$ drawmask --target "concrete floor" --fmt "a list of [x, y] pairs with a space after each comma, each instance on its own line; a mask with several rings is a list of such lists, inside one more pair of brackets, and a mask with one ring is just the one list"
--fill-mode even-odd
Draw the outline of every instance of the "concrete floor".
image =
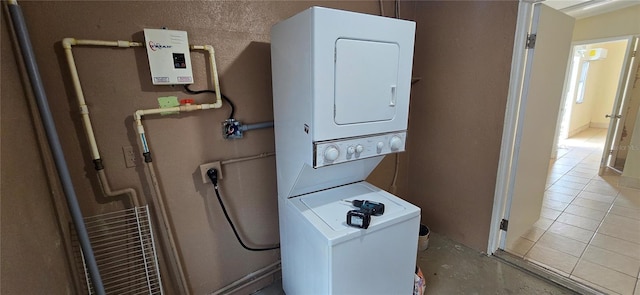
[[443, 236], [432, 233], [430, 238], [429, 247], [426, 251], [419, 253], [418, 264], [421, 268], [425, 277], [427, 288], [425, 294], [577, 294], [563, 287], [539, 278], [512, 266], [494, 257], [490, 257], [484, 254], [457, 243]]
[[[425, 251], [418, 254], [418, 264], [422, 270], [425, 277], [427, 286], [425, 294], [555, 294], [578, 294], [558, 285], [539, 278], [512, 266], [498, 259], [484, 254], [457, 243], [443, 236], [432, 233], [430, 239], [429, 248]], [[253, 294], [256, 295], [284, 295], [280, 280], [272, 285]]]

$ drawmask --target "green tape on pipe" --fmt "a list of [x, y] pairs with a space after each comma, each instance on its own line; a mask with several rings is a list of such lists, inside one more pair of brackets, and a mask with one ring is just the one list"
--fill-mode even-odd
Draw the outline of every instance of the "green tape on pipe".
[[[176, 107], [180, 105], [178, 99], [178, 97], [174, 96], [169, 96], [165, 97], [158, 97], [158, 103], [160, 108], [169, 108]], [[180, 112], [162, 112], [161, 115], [168, 115], [177, 114]]]

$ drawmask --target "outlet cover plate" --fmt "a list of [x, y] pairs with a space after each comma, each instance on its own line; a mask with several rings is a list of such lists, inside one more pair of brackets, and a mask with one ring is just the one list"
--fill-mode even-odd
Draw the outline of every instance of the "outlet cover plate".
[[134, 150], [132, 146], [123, 146], [122, 149], [125, 163], [125, 167], [130, 168], [135, 167], [136, 165], [135, 160], [136, 162], [136, 156]]
[[203, 184], [211, 183], [211, 182], [206, 172], [211, 168], [215, 168], [218, 172], [218, 178], [219, 180], [223, 179], [223, 175], [221, 167], [221, 162], [219, 161], [215, 161], [217, 162], [214, 162], [203, 164], [199, 166], [202, 178]]

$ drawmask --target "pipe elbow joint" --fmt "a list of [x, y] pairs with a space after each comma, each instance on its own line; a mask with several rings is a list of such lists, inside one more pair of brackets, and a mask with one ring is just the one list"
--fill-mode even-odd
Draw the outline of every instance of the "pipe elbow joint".
[[144, 112], [141, 110], [137, 110], [134, 114], [134, 119], [135, 121], [139, 121], [141, 120], [143, 115], [144, 115]]
[[73, 45], [76, 45], [76, 39], [72, 38], [64, 38], [62, 41], [63, 48], [67, 49], [71, 49]]
[[214, 55], [215, 51], [212, 45], [204, 45], [205, 50], [209, 51], [212, 55], [213, 53]]

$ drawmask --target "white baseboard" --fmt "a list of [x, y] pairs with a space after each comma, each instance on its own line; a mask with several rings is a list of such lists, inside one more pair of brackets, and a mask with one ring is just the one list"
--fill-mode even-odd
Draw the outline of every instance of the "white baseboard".
[[589, 125], [590, 128], [597, 128], [604, 129], [609, 127], [609, 123], [607, 122], [590, 122]]
[[588, 129], [590, 127], [590, 123], [588, 123], [579, 127], [569, 131], [568, 134], [568, 138], [570, 138], [583, 131]]
[[619, 186], [624, 187], [632, 188], [636, 189], [640, 189], [640, 179], [638, 178], [631, 177], [627, 176], [621, 176], [619, 180]]

